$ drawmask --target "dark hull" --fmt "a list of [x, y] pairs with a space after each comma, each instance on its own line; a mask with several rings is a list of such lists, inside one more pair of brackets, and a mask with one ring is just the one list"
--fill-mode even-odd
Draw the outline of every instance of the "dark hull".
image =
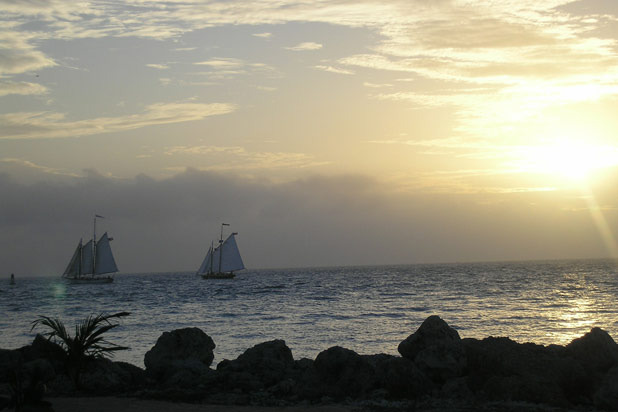
[[70, 278], [65, 278], [69, 283], [76, 284], [103, 284], [112, 283], [113, 281], [113, 277], [107, 276], [109, 277], [92, 277]]
[[201, 275], [203, 279], [230, 279], [235, 277], [235, 273], [211, 273], [209, 274], [203, 274]]

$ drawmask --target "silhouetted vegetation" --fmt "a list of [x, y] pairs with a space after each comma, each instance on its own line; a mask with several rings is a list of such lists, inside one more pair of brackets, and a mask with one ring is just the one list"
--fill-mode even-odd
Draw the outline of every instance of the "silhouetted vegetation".
[[62, 321], [56, 318], [52, 318], [45, 316], [40, 316], [38, 320], [33, 321], [31, 330], [39, 326], [45, 326], [51, 330], [43, 335], [61, 346], [66, 351], [66, 365], [67, 371], [77, 388], [79, 385], [79, 378], [85, 362], [89, 358], [113, 357], [114, 352], [129, 349], [129, 347], [120, 346], [104, 339], [103, 334], [116, 327], [119, 324], [110, 322], [111, 319], [119, 318], [130, 315], [128, 312], [121, 312], [109, 315], [92, 315], [75, 325], [75, 332], [74, 337], [70, 335]]

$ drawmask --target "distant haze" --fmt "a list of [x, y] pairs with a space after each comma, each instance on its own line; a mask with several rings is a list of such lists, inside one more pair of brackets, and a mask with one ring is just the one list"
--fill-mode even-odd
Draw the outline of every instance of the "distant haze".
[[6, 175], [0, 176], [0, 187], [3, 192], [0, 258], [7, 273], [58, 275], [63, 271], [80, 237], [91, 238], [94, 211], [106, 217], [97, 221], [98, 236], [106, 230], [115, 239], [112, 244], [120, 270], [126, 272], [190, 271], [197, 269], [211, 241], [220, 237], [221, 222], [230, 223], [223, 235], [238, 231], [238, 243], [248, 268], [409, 263], [611, 256], [583, 201], [576, 196], [557, 201], [549, 194], [466, 195], [398, 193], [364, 176], [314, 177], [278, 184], [188, 170], [171, 178], [157, 180], [144, 176], [123, 180], [107, 178], [91, 173], [88, 177], [64, 181], [30, 184], [15, 183]]

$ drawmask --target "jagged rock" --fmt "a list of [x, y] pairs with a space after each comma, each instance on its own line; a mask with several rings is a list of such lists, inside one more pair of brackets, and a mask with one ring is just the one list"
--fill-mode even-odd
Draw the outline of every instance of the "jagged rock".
[[233, 384], [238, 385], [242, 390], [246, 392], [269, 388], [285, 379], [287, 374], [294, 367], [294, 360], [291, 351], [287, 346], [283, 340], [275, 340], [258, 344], [247, 350], [234, 361], [225, 360], [217, 365], [217, 371], [221, 374], [224, 385], [229, 386]]
[[327, 395], [335, 398], [352, 397], [362, 397], [367, 395], [370, 391], [376, 387], [376, 378], [374, 369], [368, 361], [354, 351], [337, 346], [328, 349], [318, 354], [314, 362], [314, 365], [324, 387], [324, 391]]
[[124, 362], [114, 362], [105, 358], [91, 359], [87, 364], [85, 370], [81, 373], [80, 380], [80, 389], [85, 392], [98, 395], [107, 396], [126, 393], [136, 390], [144, 386], [145, 382], [146, 374], [144, 370], [128, 363]]
[[618, 410], [618, 366], [611, 369], [606, 375], [600, 387], [593, 397], [594, 405], [598, 408], [611, 411], [615, 411]]
[[472, 390], [491, 400], [513, 400], [549, 404], [559, 406], [567, 406], [571, 403], [589, 403], [592, 391], [588, 375], [578, 362], [565, 358], [564, 351], [554, 347], [546, 347], [530, 343], [520, 344], [508, 338], [498, 338], [490, 337], [482, 340], [470, 339], [463, 340], [468, 362], [467, 368], [469, 381]]
[[590, 332], [586, 333], [583, 337], [575, 339], [566, 346], [566, 354], [581, 361], [585, 367], [604, 373], [613, 367], [618, 365], [618, 346], [607, 332], [599, 328], [595, 327]]
[[164, 381], [180, 371], [190, 371], [197, 376], [208, 372], [210, 366], [214, 358], [213, 349], [215, 348], [215, 344], [211, 337], [198, 328], [185, 328], [175, 330], [171, 332], [165, 332], [161, 335], [152, 349], [145, 354], [144, 363], [146, 367], [146, 371], [148, 375], [158, 381]]
[[88, 362], [86, 367], [80, 376], [80, 389], [86, 393], [104, 396], [108, 396], [114, 394], [123, 393], [133, 388], [133, 377], [131, 371], [128, 370], [108, 359], [103, 358], [99, 359], [94, 359]]
[[365, 356], [374, 369], [378, 387], [384, 389], [390, 397], [401, 398], [414, 399], [430, 393], [434, 386], [427, 376], [410, 360], [406, 358], [383, 354]]
[[14, 375], [14, 371], [19, 365], [23, 364], [24, 360], [22, 354], [17, 350], [12, 350], [0, 349], [0, 382], [8, 382]]
[[466, 366], [466, 355], [459, 334], [437, 315], [427, 317], [418, 330], [399, 344], [398, 351], [403, 357], [411, 360], [428, 376], [434, 381], [443, 382], [450, 378], [461, 376]]
[[31, 345], [21, 348], [20, 349], [25, 359], [28, 360], [40, 359], [42, 358], [48, 360], [54, 364], [60, 363], [61, 364], [65, 362], [66, 358], [66, 352], [60, 345], [46, 338], [40, 334], [37, 334]]

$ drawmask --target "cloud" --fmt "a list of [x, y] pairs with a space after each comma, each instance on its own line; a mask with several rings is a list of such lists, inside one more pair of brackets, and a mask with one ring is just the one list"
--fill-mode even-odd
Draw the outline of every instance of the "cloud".
[[354, 73], [353, 71], [346, 69], [335, 67], [328, 65], [317, 65], [313, 67], [315, 68], [324, 71], [339, 74], [349, 75], [353, 75]]
[[[585, 200], [575, 196], [563, 198], [568, 195], [551, 192], [469, 195], [422, 195], [397, 192], [390, 186], [363, 175], [315, 176], [283, 183], [275, 183], [193, 170], [188, 170], [169, 178], [155, 179], [142, 175], [129, 179], [112, 179], [88, 170], [81, 178], [67, 177], [61, 181], [25, 184], [16, 182], [7, 174], [0, 174], [0, 190], [3, 195], [0, 224], [0, 258], [5, 268], [19, 268], [19, 273], [60, 276], [79, 237], [90, 237], [92, 212], [96, 211], [107, 217], [100, 228], [116, 238], [112, 245], [121, 272], [193, 271], [197, 268], [211, 239], [219, 236], [220, 221], [231, 223], [238, 236], [239, 245], [248, 268], [364, 264], [384, 264], [445, 261], [602, 256], [606, 253], [602, 241], [590, 217]], [[606, 209], [608, 222], [615, 228], [617, 216]], [[608, 196], [611, 202], [615, 207], [617, 196]], [[572, 242], [572, 233], [578, 233], [578, 242]]]
[[194, 63], [196, 65], [206, 66], [211, 67], [217, 69], [234, 69], [239, 68], [245, 66], [245, 62], [239, 59], [229, 58], [218, 58]]
[[369, 82], [365, 82], [362, 84], [366, 87], [371, 88], [388, 88], [392, 87], [392, 84], [386, 84], [388, 83], [382, 84], [378, 84]]
[[233, 58], [212, 58], [214, 59], [192, 63], [197, 66], [205, 67], [209, 70], [193, 74], [200, 75], [204, 75], [213, 80], [217, 80], [230, 79], [239, 76], [260, 73], [262, 74], [267, 73], [271, 74], [277, 71], [269, 65], [262, 63], [253, 63], [247, 62], [241, 59]]
[[12, 171], [22, 180], [38, 181], [56, 177], [78, 177], [78, 175], [67, 171], [38, 164], [28, 160], [17, 158], [0, 158], [0, 163], [3, 165], [2, 169]]
[[24, 82], [0, 81], [0, 97], [3, 96], [15, 94], [16, 95], [42, 95], [47, 93], [48, 89], [44, 86], [38, 83]]
[[261, 33], [255, 33], [251, 35], [257, 37], [262, 38], [272, 38], [273, 36], [273, 34], [269, 32], [265, 32]]
[[329, 164], [328, 162], [320, 161], [315, 160], [314, 156], [302, 153], [270, 152], [262, 151], [254, 152], [238, 146], [175, 146], [166, 148], [165, 154], [171, 156], [182, 155], [207, 156], [209, 166], [202, 167], [200, 170], [221, 171], [251, 171], [267, 169], [273, 169], [292, 168], [297, 169], [314, 167]]
[[[230, 25], [272, 25], [295, 21], [367, 28], [381, 35], [380, 43], [371, 47], [376, 53], [342, 57], [340, 63], [352, 66], [371, 67], [378, 70], [394, 70], [412, 72], [427, 78], [485, 84], [510, 83], [529, 77], [557, 76], [561, 78], [590, 69], [604, 69], [615, 79], [618, 75], [610, 69], [616, 66], [615, 40], [588, 35], [603, 24], [604, 13], [588, 10], [589, 15], [573, 15], [561, 10], [568, 0], [537, 2], [526, 1], [502, 3], [477, 1], [467, 2], [447, 1], [437, 2], [413, 1], [391, 1], [383, 4], [366, 1], [321, 2], [305, 3], [292, 2], [274, 3], [256, 3], [248, 1], [228, 2], [172, 1], [161, 7], [150, 1], [134, 1], [127, 3], [92, 2], [85, 5], [73, 5], [63, 2], [48, 2], [36, 8], [30, 3], [20, 6], [14, 3], [0, 5], [7, 24], [13, 20], [23, 23], [39, 20], [45, 22], [47, 32], [11, 31], [14, 42], [26, 33], [32, 40], [41, 36], [65, 39], [110, 36], [124, 37], [131, 36], [163, 39], [176, 38], [185, 33], [211, 27]], [[27, 67], [47, 67], [45, 57], [25, 42], [9, 49], [18, 54], [8, 57], [5, 66], [21, 73]], [[221, 69], [238, 69], [243, 65], [231, 58], [198, 63]], [[294, 50], [315, 50], [322, 46], [318, 43], [306, 42], [290, 48]], [[345, 69], [330, 66], [320, 66], [325, 70], [342, 73]], [[271, 32], [261, 32], [252, 35], [268, 38]], [[29, 63], [16, 58], [21, 54], [28, 57]], [[11, 24], [12, 30], [17, 30], [18, 24]]]
[[148, 126], [200, 120], [210, 116], [222, 115], [233, 112], [236, 108], [233, 104], [219, 103], [202, 104], [198, 103], [158, 103], [147, 106], [143, 113], [116, 117], [106, 117], [74, 121], [68, 121], [63, 114], [50, 112], [25, 112], [0, 115], [0, 122], [3, 126], [0, 130], [0, 139], [20, 139], [61, 138], [78, 137], [97, 134], [130, 130]]
[[165, 64], [146, 64], [146, 66], [152, 68], [161, 70], [165, 70], [169, 69], [169, 65]]
[[0, 31], [0, 77], [32, 71], [37, 71], [49, 67], [55, 66], [57, 64], [42, 52], [36, 49], [33, 45], [29, 43], [29, 40], [34, 40], [32, 35], [15, 32]]
[[322, 44], [317, 43], [313, 42], [304, 42], [302, 43], [297, 44], [299, 45], [288, 47], [286, 47], [287, 50], [298, 51], [312, 51], [321, 49], [323, 47]]

